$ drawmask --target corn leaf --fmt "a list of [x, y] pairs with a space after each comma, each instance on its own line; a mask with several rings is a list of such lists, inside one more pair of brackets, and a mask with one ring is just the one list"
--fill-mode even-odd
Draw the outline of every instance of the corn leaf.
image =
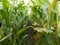
[[10, 23], [8, 13], [6, 11], [2, 10], [0, 10], [0, 12], [2, 16], [3, 19], [5, 20], [7, 27], [10, 27]]
[[2, 4], [4, 9], [8, 9], [9, 5], [8, 0], [2, 0]]

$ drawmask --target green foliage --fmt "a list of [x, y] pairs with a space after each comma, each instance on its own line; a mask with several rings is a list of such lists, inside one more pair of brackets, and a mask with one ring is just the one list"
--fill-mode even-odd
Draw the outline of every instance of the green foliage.
[[[59, 18], [60, 20], [60, 18], [57, 13], [58, 13], [57, 7], [57, 3], [56, 3], [51, 7], [50, 11], [47, 9], [50, 4], [48, 0], [31, 0], [32, 5], [28, 5], [30, 4], [29, 2], [27, 6], [24, 5], [24, 0], [22, 1], [18, 4], [16, 5], [18, 6], [11, 5], [8, 0], [4, 0], [0, 1], [2, 2], [3, 9], [0, 9], [0, 21], [2, 25], [0, 28], [0, 45], [28, 45], [26, 44], [30, 45], [30, 44], [31, 42], [32, 44], [31, 45], [35, 44], [33, 45], [60, 45], [59, 41], [60, 43], [60, 37], [59, 36], [60, 32], [58, 32], [60, 29], [59, 25], [60, 21]], [[31, 12], [29, 15], [28, 12], [29, 12], [28, 9], [31, 8]], [[28, 27], [32, 27], [33, 28], [33, 32], [31, 32], [32, 29]], [[14, 0], [13, 4], [16, 3]], [[29, 23], [33, 23], [31, 25]], [[28, 43], [25, 42], [29, 41], [28, 42]], [[29, 33], [31, 34], [26, 34]], [[30, 18], [29, 16], [30, 14]], [[28, 37], [28, 41], [27, 39]], [[28, 19], [28, 22], [27, 21]]]
[[9, 4], [8, 0], [2, 0], [2, 2], [4, 9], [8, 9], [9, 5]]
[[9, 17], [6, 11], [2, 10], [0, 10], [0, 12], [2, 16], [3, 19], [5, 20], [7, 27], [10, 27], [10, 24]]

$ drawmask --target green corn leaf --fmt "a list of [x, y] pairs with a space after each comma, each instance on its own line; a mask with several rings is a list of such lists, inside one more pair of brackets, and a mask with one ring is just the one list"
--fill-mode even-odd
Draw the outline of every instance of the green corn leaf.
[[15, 36], [15, 39], [17, 39], [22, 36], [20, 35], [25, 32], [28, 27], [26, 27], [22, 29], [17, 32]]
[[9, 5], [9, 4], [8, 0], [2, 0], [2, 4], [4, 9], [8, 9]]
[[49, 45], [55, 45], [57, 44], [53, 41], [55, 40], [52, 40], [52, 39], [49, 35], [44, 32], [45, 33], [43, 33], [45, 37], [47, 42], [48, 42]]
[[9, 17], [7, 12], [3, 10], [0, 10], [0, 12], [2, 16], [3, 19], [5, 20], [7, 27], [10, 27], [10, 22]]
[[22, 1], [18, 6], [17, 10], [18, 9], [24, 8], [23, 4], [24, 6], [24, 1]]
[[19, 45], [22, 45], [24, 42], [27, 36], [26, 34], [24, 37], [23, 35], [23, 37], [20, 41]]

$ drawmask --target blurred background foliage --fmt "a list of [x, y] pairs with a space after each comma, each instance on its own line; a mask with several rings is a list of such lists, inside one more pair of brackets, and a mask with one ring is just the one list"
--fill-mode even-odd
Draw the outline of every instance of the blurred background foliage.
[[60, 43], [60, 1], [56, 0], [50, 0], [52, 1], [48, 0], [25, 0], [27, 1], [23, 0], [0, 0], [0, 45], [60, 45], [59, 41]]

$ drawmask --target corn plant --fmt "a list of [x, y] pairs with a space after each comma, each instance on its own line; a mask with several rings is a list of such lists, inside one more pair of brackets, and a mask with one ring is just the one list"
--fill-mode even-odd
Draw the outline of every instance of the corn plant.
[[[1, 0], [0, 3], [0, 45], [60, 45], [59, 41], [60, 43], [60, 34], [59, 36], [60, 33], [59, 31], [60, 27], [59, 23], [60, 24], [59, 18], [60, 20], [58, 9], [58, 2], [60, 1], [56, 0], [53, 0], [52, 4], [51, 2], [50, 4], [49, 0], [30, 0], [30, 2], [26, 5], [24, 4], [24, 0], [20, 0], [19, 4], [17, 1], [18, 0], [12, 0], [12, 4], [11, 5], [10, 0]], [[30, 14], [29, 11], [29, 7], [30, 9]]]

